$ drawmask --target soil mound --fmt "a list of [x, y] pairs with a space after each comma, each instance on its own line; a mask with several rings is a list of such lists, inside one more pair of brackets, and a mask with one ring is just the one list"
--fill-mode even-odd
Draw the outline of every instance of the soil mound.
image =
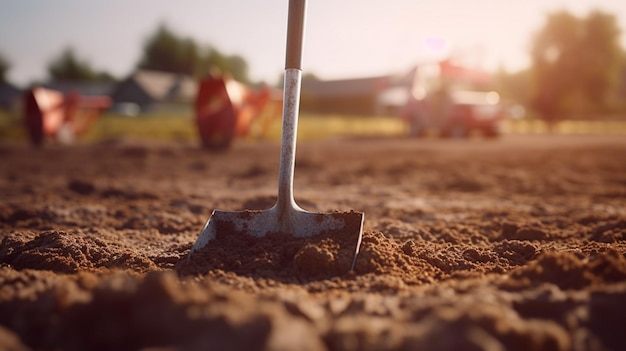
[[77, 232], [51, 231], [45, 231], [30, 240], [20, 235], [10, 235], [4, 238], [0, 244], [0, 263], [8, 264], [17, 269], [26, 269], [49, 270], [60, 273], [74, 273], [80, 270], [103, 268], [128, 269], [135, 271], [143, 271], [156, 269], [156, 265], [150, 260], [136, 251], [121, 251], [112, 247], [106, 242], [94, 236], [81, 235]]

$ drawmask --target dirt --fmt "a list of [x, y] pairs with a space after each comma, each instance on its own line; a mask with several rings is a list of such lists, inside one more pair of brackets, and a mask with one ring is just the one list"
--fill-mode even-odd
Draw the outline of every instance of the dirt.
[[260, 239], [229, 233], [189, 257], [190, 249], [212, 210], [266, 210], [275, 203], [278, 172], [278, 144], [239, 141], [230, 152], [209, 154], [194, 144], [118, 140], [70, 146], [48, 145], [41, 150], [14, 143], [0, 143], [0, 349], [21, 350], [179, 350], [626, 350], [626, 139], [618, 136], [530, 136], [506, 136], [498, 140], [441, 140], [373, 139], [309, 141], [298, 145], [294, 190], [297, 203], [312, 212], [364, 211], [365, 221], [361, 247], [354, 271], [346, 269], [352, 258], [352, 236], [337, 233], [299, 239], [277, 234]]

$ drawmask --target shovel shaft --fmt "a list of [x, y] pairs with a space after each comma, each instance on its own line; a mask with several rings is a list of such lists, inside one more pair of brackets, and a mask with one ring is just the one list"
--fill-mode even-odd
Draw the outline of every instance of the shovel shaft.
[[289, 4], [285, 69], [282, 126], [282, 137], [279, 174], [278, 194], [276, 206], [279, 210], [279, 214], [286, 213], [289, 209], [298, 208], [295, 202], [293, 192], [293, 183], [295, 164], [296, 145], [301, 83], [302, 70], [302, 52], [304, 33], [304, 26], [306, 11], [306, 0], [290, 0]]
[[284, 209], [296, 207], [293, 192], [293, 183], [295, 164], [298, 118], [300, 98], [301, 78], [301, 71], [298, 69], [285, 69], [284, 86], [283, 112], [282, 121], [282, 135], [280, 161], [277, 206], [282, 213]]

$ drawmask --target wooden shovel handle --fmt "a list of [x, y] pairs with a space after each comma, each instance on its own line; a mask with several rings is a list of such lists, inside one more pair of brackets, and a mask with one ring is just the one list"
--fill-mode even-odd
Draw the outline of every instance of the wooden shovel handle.
[[306, 7], [306, 0], [290, 0], [289, 4], [288, 17], [287, 42], [286, 53], [286, 60], [285, 69], [302, 69], [302, 51], [304, 32], [304, 27]]

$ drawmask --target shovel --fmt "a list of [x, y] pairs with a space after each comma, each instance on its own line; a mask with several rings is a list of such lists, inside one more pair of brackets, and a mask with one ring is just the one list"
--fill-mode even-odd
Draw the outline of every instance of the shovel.
[[302, 54], [306, 0], [290, 0], [289, 4], [285, 70], [284, 75], [284, 93], [278, 191], [277, 201], [273, 207], [267, 210], [259, 211], [248, 210], [235, 212], [214, 210], [189, 253], [191, 257], [207, 245], [219, 235], [245, 234], [259, 238], [269, 235], [286, 235], [298, 238], [304, 238], [322, 235], [331, 236], [341, 236], [344, 242], [354, 242], [354, 254], [350, 269], [354, 269], [362, 238], [364, 213], [355, 211], [326, 213], [315, 213], [304, 210], [296, 204], [293, 194], [293, 182], [295, 162], [297, 127], [300, 98]]

